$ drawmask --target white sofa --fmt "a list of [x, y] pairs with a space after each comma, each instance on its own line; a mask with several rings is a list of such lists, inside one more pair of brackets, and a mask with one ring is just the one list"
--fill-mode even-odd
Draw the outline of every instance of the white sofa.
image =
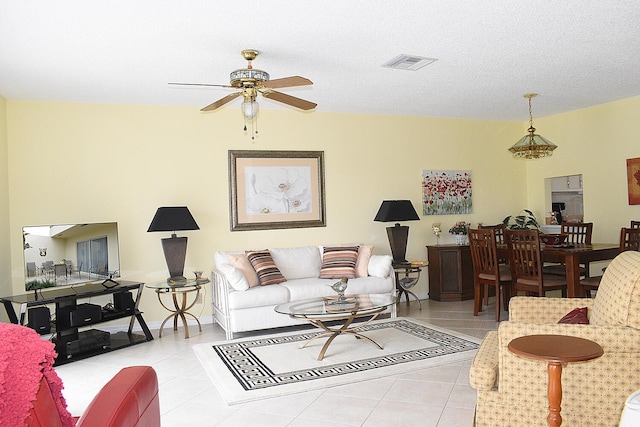
[[[286, 280], [276, 284], [263, 285], [251, 283], [253, 271], [248, 271], [246, 252], [216, 252], [214, 256], [216, 268], [212, 273], [212, 303], [213, 321], [218, 323], [226, 332], [227, 339], [233, 339], [235, 333], [302, 324], [307, 322], [274, 312], [275, 306], [286, 302], [318, 297], [336, 295], [330, 286], [340, 278], [319, 278], [321, 271], [326, 275], [326, 269], [323, 269], [323, 257], [325, 246], [305, 246], [290, 248], [272, 248], [268, 250], [277, 268]], [[346, 294], [384, 294], [395, 295], [395, 275], [391, 264], [392, 258], [387, 255], [371, 255], [372, 246], [359, 245], [356, 269], [356, 277], [349, 279]], [[395, 304], [388, 311], [392, 317], [396, 317]]]

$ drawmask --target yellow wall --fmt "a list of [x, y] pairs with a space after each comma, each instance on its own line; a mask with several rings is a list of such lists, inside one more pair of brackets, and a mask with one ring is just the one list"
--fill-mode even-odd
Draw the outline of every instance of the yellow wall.
[[593, 242], [618, 242], [621, 227], [628, 227], [631, 219], [639, 220], [640, 216], [640, 205], [628, 205], [626, 169], [626, 159], [640, 157], [640, 138], [638, 134], [638, 117], [640, 117], [640, 96], [536, 120], [534, 124], [539, 133], [559, 145], [551, 158], [528, 162], [527, 173], [528, 205], [534, 207], [542, 218], [544, 211], [544, 178], [577, 174], [583, 174], [584, 202], [584, 221], [594, 223]]
[[[242, 131], [242, 118], [238, 108], [230, 107], [214, 113], [201, 114], [197, 108], [35, 102], [8, 100], [11, 261], [14, 293], [24, 291], [21, 226], [42, 224], [117, 221], [119, 225], [121, 270], [123, 277], [147, 282], [167, 277], [160, 239], [170, 234], [145, 232], [158, 206], [187, 205], [202, 229], [178, 234], [190, 237], [185, 272], [213, 268], [213, 251], [361, 241], [375, 245], [375, 253], [390, 253], [385, 227], [391, 225], [372, 221], [383, 199], [409, 198], [420, 213], [421, 190], [420, 183], [422, 169], [472, 170], [474, 214], [461, 216], [432, 216], [405, 223], [411, 227], [407, 258], [426, 259], [426, 244], [436, 244], [430, 224], [440, 221], [445, 232], [440, 242], [454, 242], [446, 230], [457, 221], [495, 223], [523, 208], [526, 200], [524, 163], [512, 160], [506, 149], [521, 136], [522, 123], [408, 117], [321, 113], [262, 109], [259, 119], [259, 136], [254, 143]], [[229, 232], [228, 149], [287, 150], [320, 150], [325, 152], [327, 226], [322, 228]], [[148, 290], [141, 305], [149, 322], [166, 316]], [[427, 296], [426, 273], [416, 291]], [[207, 304], [202, 313], [211, 313]]]
[[[0, 293], [3, 295], [11, 294], [12, 290], [11, 283], [11, 259], [9, 231], [9, 193], [8, 174], [7, 167], [8, 163], [7, 159], [8, 151], [7, 124], [6, 114], [7, 110], [7, 104], [4, 98], [0, 96]], [[6, 318], [4, 310], [0, 310], [0, 321]]]

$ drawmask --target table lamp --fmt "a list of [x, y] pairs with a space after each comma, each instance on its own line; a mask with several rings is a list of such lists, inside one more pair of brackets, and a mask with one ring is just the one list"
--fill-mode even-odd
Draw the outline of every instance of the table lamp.
[[399, 221], [419, 220], [420, 219], [413, 206], [410, 200], [385, 200], [382, 203], [373, 221], [386, 222], [396, 222], [395, 226], [391, 227], [387, 227], [387, 232], [394, 263], [406, 262], [405, 257], [409, 230], [409, 226], [400, 226]]
[[180, 206], [176, 207], [159, 207], [147, 231], [149, 232], [168, 231], [172, 232], [171, 237], [162, 239], [162, 244], [166, 261], [170, 276], [166, 282], [186, 281], [183, 273], [186, 256], [187, 242], [187, 237], [177, 237], [175, 231], [198, 230], [200, 229], [190, 212], [186, 206]]

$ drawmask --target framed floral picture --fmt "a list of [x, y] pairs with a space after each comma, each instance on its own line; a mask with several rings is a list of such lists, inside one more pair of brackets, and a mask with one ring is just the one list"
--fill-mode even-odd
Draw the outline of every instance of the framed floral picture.
[[231, 231], [318, 227], [326, 226], [325, 215], [324, 166], [324, 151], [279, 151], [229, 150], [229, 174], [231, 217]]
[[423, 215], [472, 214], [472, 188], [471, 171], [424, 170], [422, 174], [422, 187]]
[[626, 160], [627, 168], [628, 190], [628, 197], [629, 205], [640, 205], [640, 158], [632, 158]]

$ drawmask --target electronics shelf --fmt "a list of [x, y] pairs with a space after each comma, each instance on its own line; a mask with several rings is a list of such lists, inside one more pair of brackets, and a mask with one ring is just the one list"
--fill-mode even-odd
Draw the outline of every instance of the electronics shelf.
[[[55, 350], [58, 354], [55, 364], [59, 365], [152, 340], [152, 335], [138, 308], [140, 297], [144, 288], [144, 283], [128, 281], [118, 281], [106, 287], [100, 283], [89, 283], [72, 287], [44, 289], [24, 294], [0, 298], [11, 322], [23, 325], [29, 308], [43, 307], [50, 304], [55, 304], [55, 322], [53, 326]], [[84, 330], [79, 329], [122, 318], [130, 318], [128, 330], [110, 333], [94, 329]], [[111, 294], [114, 302], [112, 310], [95, 305], [77, 302], [78, 301]], [[145, 335], [134, 334], [132, 330], [136, 319]], [[20, 305], [19, 315], [14, 309], [14, 305]], [[131, 293], [135, 291], [135, 298]]]

